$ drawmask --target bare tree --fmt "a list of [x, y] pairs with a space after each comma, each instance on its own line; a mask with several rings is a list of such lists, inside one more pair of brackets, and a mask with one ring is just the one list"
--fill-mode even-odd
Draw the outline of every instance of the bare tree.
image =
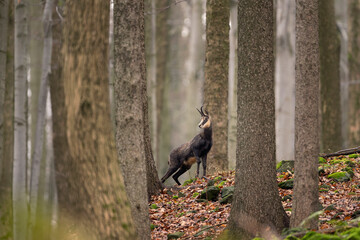
[[14, 0], [14, 11], [15, 26], [14, 35], [15, 33], [14, 46], [15, 51], [14, 60], [15, 77], [14, 96], [14, 122], [14, 151], [13, 174], [13, 225], [14, 239], [21, 240], [26, 238], [27, 230], [27, 221], [28, 217], [27, 208], [27, 156], [27, 104], [27, 65], [26, 60], [27, 50], [27, 46], [26, 42], [27, 38], [27, 1], [20, 1]]
[[0, 230], [1, 228], [0, 238], [9, 239], [13, 239], [12, 212], [12, 179], [13, 153], [14, 149], [13, 145], [14, 139], [14, 124], [13, 120], [14, 112], [14, 38], [14, 21], [13, 6], [12, 2], [3, 0], [3, 5], [0, 6], [8, 9], [1, 9], [1, 21], [1, 37], [6, 37], [6, 39], [1, 39], [0, 41], [2, 45], [1, 52], [1, 58], [5, 56], [5, 59], [1, 59], [3, 65], [0, 66], [1, 70], [0, 71], [4, 71], [4, 79], [1, 75], [0, 81], [5, 81], [0, 88], [4, 87], [4, 101], [0, 111], [3, 117], [1, 124], [2, 134], [3, 140], [0, 147], [3, 151], [0, 151], [0, 177], [0, 220]]
[[114, 46], [115, 82], [114, 89], [115, 93], [116, 131], [116, 143], [118, 152], [118, 156], [124, 176], [126, 190], [129, 198], [134, 219], [139, 238], [144, 239], [150, 239], [149, 219], [147, 201], [148, 199], [148, 181], [146, 172], [155, 170], [147, 169], [147, 162], [153, 161], [151, 151], [151, 147], [149, 139], [150, 135], [147, 116], [147, 90], [145, 60], [145, 54], [144, 3], [142, 0], [130, 1], [124, 1], [116, 0], [114, 3]]
[[260, 0], [252, 1], [240, 0], [238, 4], [238, 20], [239, 24], [238, 43], [238, 85], [237, 134], [237, 154], [235, 184], [235, 194], [230, 215], [229, 226], [229, 235], [235, 239], [250, 239], [258, 234], [265, 236], [266, 228], [279, 232], [289, 224], [289, 220], [282, 206], [278, 192], [275, 168], [276, 163], [275, 156], [275, 108], [274, 85], [273, 22], [273, 1]]
[[43, 151], [45, 130], [45, 120], [49, 77], [51, 70], [52, 44], [52, 12], [54, 5], [54, 0], [47, 0], [45, 5], [42, 22], [43, 21], [44, 38], [42, 62], [42, 69], [40, 86], [38, 98], [38, 106], [36, 122], [36, 130], [35, 134], [33, 151], [32, 156], [31, 168], [30, 189], [29, 196], [30, 194], [30, 216], [29, 237], [31, 237], [34, 224], [36, 219], [39, 190], [40, 173], [41, 165], [41, 160], [43, 155]]
[[281, 0], [277, 0], [276, 11], [276, 49], [275, 72], [275, 98], [276, 120], [276, 156], [278, 161], [289, 159], [294, 159], [295, 126], [295, 98], [294, 94], [295, 90], [295, 1]]
[[319, 0], [319, 35], [320, 57], [320, 77], [321, 85], [320, 83], [321, 109], [321, 137], [320, 146], [321, 152], [334, 152], [342, 148], [341, 127], [340, 89], [340, 67], [339, 63], [340, 57], [340, 40], [338, 37], [335, 15], [334, 0]]
[[204, 96], [204, 102], [206, 108], [212, 117], [213, 121], [213, 130], [214, 140], [213, 147], [209, 155], [208, 162], [208, 174], [213, 174], [218, 171], [228, 170], [227, 141], [228, 133], [228, 98], [229, 42], [229, 20], [230, 10], [229, 1], [225, 0], [211, 0], [206, 2], [206, 50]]
[[[2, 162], [4, 161], [3, 157], [4, 127], [4, 111], [5, 91], [6, 73], [7, 55], [6, 57], [7, 50], [8, 26], [9, 4], [9, 0], [5, 0], [2, 2], [0, 2], [0, 167], [2, 166]], [[0, 175], [1, 178], [1, 172]]]
[[[295, 78], [296, 84], [295, 132], [295, 179], [293, 207], [291, 219], [291, 227], [297, 226], [314, 212], [318, 210], [319, 205], [318, 192], [318, 172], [319, 136], [319, 89], [320, 69], [319, 40], [318, 1], [306, 0], [296, 0], [296, 74]], [[313, 229], [317, 227], [317, 219], [312, 219], [306, 227]]]
[[360, 96], [360, 36], [359, 25], [360, 19], [360, 2], [357, 0], [351, 0], [347, 1], [348, 5], [348, 51], [349, 75], [349, 119], [349, 146], [351, 147], [360, 145], [360, 104], [359, 102]]

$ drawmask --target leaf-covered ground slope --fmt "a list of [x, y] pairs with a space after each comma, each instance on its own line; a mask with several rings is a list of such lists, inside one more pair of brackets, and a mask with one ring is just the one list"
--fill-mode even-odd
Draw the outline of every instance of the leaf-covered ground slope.
[[[220, 203], [224, 196], [224, 190], [234, 185], [234, 171], [224, 172], [214, 176], [208, 176], [209, 180], [199, 179], [194, 182], [188, 180], [180, 190], [170, 189], [166, 189], [158, 196], [153, 196], [149, 205], [152, 231], [152, 239], [168, 239], [172, 238], [189, 239], [212, 239], [223, 231], [226, 226], [231, 207], [231, 203]], [[319, 158], [319, 199], [324, 209], [324, 213], [320, 217], [319, 229], [328, 229], [347, 222], [360, 216], [360, 157], [356, 154], [327, 159]], [[282, 199], [283, 205], [289, 216], [291, 215], [292, 201], [292, 180], [294, 175], [292, 170], [277, 173], [277, 178], [280, 185], [286, 183], [283, 189], [279, 187], [279, 193]], [[200, 199], [201, 193], [211, 184], [220, 191], [216, 199], [212, 200]]]

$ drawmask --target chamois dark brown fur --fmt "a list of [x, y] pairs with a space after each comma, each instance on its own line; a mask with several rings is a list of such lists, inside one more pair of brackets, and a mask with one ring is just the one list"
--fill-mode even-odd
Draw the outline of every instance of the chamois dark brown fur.
[[211, 119], [207, 111], [203, 112], [203, 107], [201, 107], [200, 110], [197, 109], [201, 115], [201, 120], [198, 126], [203, 129], [202, 132], [197, 135], [189, 142], [185, 143], [171, 151], [168, 164], [169, 168], [165, 175], [162, 177], [161, 182], [163, 183], [173, 174], [173, 178], [178, 185], [181, 185], [178, 179], [181, 175], [191, 168], [191, 167], [196, 161], [197, 167], [196, 178], [199, 174], [200, 163], [202, 163], [203, 169], [203, 178], [206, 174], [206, 165], [207, 155], [210, 150], [212, 146], [212, 126]]

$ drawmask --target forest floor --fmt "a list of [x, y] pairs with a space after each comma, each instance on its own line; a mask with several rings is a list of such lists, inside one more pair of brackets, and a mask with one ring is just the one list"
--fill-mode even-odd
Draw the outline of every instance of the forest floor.
[[[152, 233], [152, 239], [169, 239], [173, 238], [186, 239], [213, 239], [221, 233], [226, 227], [231, 207], [231, 203], [221, 204], [221, 193], [216, 201], [199, 200], [201, 193], [207, 186], [209, 181], [221, 190], [234, 185], [234, 171], [223, 172], [213, 176], [208, 176], [207, 180], [202, 179], [186, 181], [180, 189], [175, 188], [165, 189], [159, 196], [153, 196], [149, 205]], [[323, 207], [323, 211], [319, 218], [319, 231], [327, 232], [331, 233], [336, 227], [346, 225], [354, 219], [360, 217], [360, 155], [352, 154], [353, 155], [335, 157], [327, 159], [319, 158], [319, 200]], [[279, 187], [279, 194], [282, 199], [282, 203], [288, 215], [291, 216], [292, 200], [292, 190], [290, 185], [290, 189], [283, 189]], [[291, 183], [294, 176], [293, 171], [277, 172], [277, 177], [278, 183]], [[335, 179], [334, 175], [341, 178]]]

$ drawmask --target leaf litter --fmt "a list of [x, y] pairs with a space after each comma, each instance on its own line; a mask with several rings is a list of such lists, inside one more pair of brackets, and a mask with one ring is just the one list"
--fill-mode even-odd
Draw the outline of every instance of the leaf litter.
[[[200, 193], [205, 189], [210, 181], [216, 186], [222, 189], [225, 187], [234, 186], [235, 171], [228, 171], [219, 173], [213, 176], [207, 176], [209, 179], [202, 179], [190, 180], [187, 186], [165, 188], [160, 195], [152, 196], [149, 206], [152, 234], [152, 239], [168, 239], [172, 238], [185, 239], [215, 239], [226, 228], [231, 208], [231, 203], [223, 204], [220, 203], [221, 197], [216, 201], [199, 200]], [[346, 223], [360, 216], [360, 159], [359, 155], [352, 155], [322, 159], [319, 164], [319, 199], [324, 211], [319, 218], [319, 230], [327, 230]], [[283, 206], [289, 216], [291, 216], [292, 200], [293, 189], [283, 189], [279, 188], [279, 194], [282, 199]], [[331, 173], [342, 172], [348, 171], [352, 178], [348, 181], [340, 182], [328, 177]], [[278, 183], [294, 178], [293, 170], [276, 174]]]

